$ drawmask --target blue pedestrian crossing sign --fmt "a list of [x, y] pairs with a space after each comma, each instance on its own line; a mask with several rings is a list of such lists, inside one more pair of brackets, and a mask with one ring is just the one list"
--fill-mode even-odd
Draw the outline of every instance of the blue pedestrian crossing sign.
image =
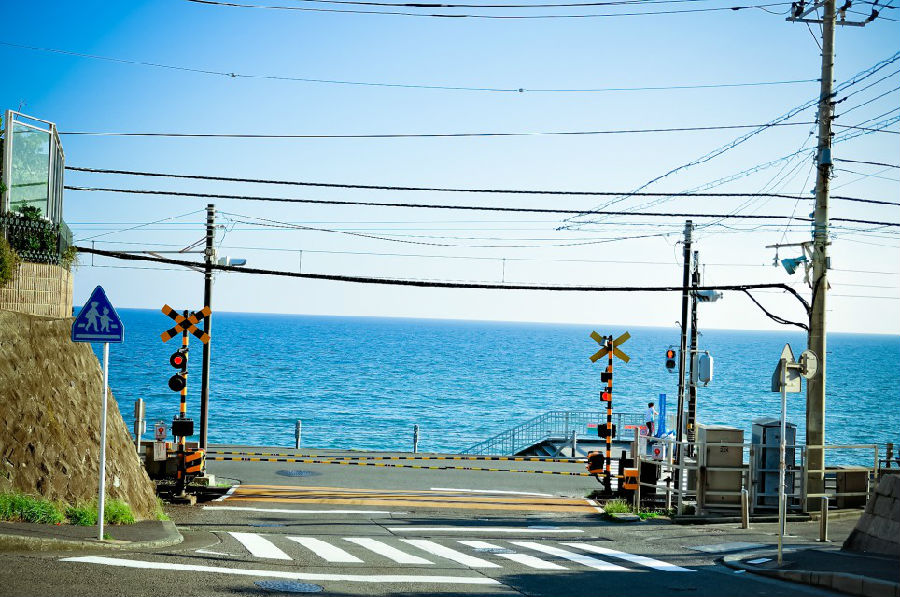
[[124, 339], [124, 325], [106, 295], [104, 289], [98, 285], [93, 291], [90, 297], [80, 311], [72, 326], [72, 342], [109, 343], [122, 343]]

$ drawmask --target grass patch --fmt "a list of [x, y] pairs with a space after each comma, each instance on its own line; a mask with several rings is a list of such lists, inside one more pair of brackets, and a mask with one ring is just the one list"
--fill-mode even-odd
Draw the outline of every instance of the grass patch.
[[97, 524], [97, 510], [96, 506], [92, 507], [80, 506], [68, 506], [65, 511], [65, 515], [70, 524], [80, 526], [92, 526]]
[[170, 517], [165, 513], [163, 506], [164, 502], [161, 498], [157, 497], [157, 509], [155, 514], [157, 521], [169, 521]]
[[628, 513], [632, 512], [632, 506], [624, 500], [620, 499], [614, 499], [606, 502], [603, 506], [604, 511], [608, 514], [624, 513]]
[[106, 524], [116, 525], [129, 524], [134, 524], [135, 520], [132, 512], [128, 504], [120, 500], [110, 499], [105, 504], [104, 520]]
[[45, 499], [22, 494], [10, 493], [0, 493], [0, 520], [49, 524], [56, 524], [64, 521], [64, 516], [57, 505]]

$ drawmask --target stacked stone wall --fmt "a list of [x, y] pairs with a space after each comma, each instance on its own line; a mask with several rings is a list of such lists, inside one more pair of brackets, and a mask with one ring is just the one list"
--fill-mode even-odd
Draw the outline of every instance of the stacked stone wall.
[[66, 269], [56, 265], [22, 262], [11, 280], [0, 288], [0, 309], [33, 315], [53, 317], [68, 317], [72, 316], [73, 298], [73, 274]]
[[884, 476], [879, 483], [875, 493], [866, 506], [865, 511], [851, 534], [844, 543], [843, 549], [852, 551], [900, 556], [900, 475], [893, 474]]

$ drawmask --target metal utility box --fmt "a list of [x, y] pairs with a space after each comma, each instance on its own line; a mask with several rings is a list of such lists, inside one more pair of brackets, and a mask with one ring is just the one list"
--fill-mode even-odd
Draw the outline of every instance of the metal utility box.
[[[743, 473], [743, 449], [741, 445], [730, 446], [717, 444], [744, 444], [744, 430], [726, 425], [697, 425], [698, 432], [697, 436], [698, 448], [705, 449], [704, 459], [706, 464], [700, 471], [700, 480], [698, 491], [698, 505], [701, 509], [725, 505], [739, 505]], [[722, 468], [732, 468], [735, 470], [717, 470]], [[725, 494], [717, 492], [730, 492]]]
[[[780, 441], [780, 419], [772, 417], [762, 417], [752, 420], [752, 443], [754, 447], [754, 460], [753, 464], [754, 476], [753, 482], [756, 488], [754, 506], [777, 508], [778, 500], [779, 453]], [[789, 496], [795, 493], [795, 475], [792, 470], [795, 466], [796, 449], [792, 446], [796, 445], [796, 425], [787, 421], [785, 440], [786, 447], [785, 454], [786, 471], [785, 476], [785, 493]], [[788, 496], [788, 504], [794, 501]]]

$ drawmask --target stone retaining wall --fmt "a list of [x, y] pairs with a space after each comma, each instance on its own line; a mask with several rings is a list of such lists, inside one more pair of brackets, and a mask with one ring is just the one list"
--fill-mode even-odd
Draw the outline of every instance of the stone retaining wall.
[[854, 529], [842, 546], [846, 550], [900, 556], [900, 475], [893, 474], [883, 476], [873, 496], [868, 503], [864, 513]]

